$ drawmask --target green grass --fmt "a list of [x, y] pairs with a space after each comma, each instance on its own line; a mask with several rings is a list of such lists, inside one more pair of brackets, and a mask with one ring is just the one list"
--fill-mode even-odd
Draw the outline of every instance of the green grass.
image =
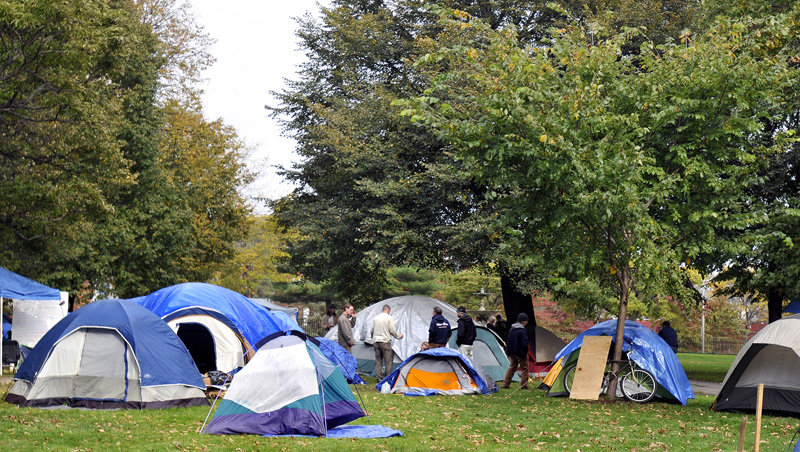
[[692, 353], [678, 353], [677, 355], [689, 379], [721, 383], [735, 358], [735, 355], [719, 355]]
[[[381, 394], [374, 389], [374, 379], [370, 379], [371, 385], [359, 387], [370, 417], [357, 420], [352, 424], [380, 424], [404, 431], [404, 437], [383, 439], [265, 438], [250, 435], [224, 436], [202, 435], [198, 433], [208, 410], [204, 408], [130, 411], [47, 410], [17, 407], [0, 401], [0, 433], [4, 450], [25, 451], [254, 451], [258, 450], [293, 451], [301, 447], [303, 451], [463, 451], [480, 450], [505, 451], [533, 450], [552, 451], [736, 451], [742, 414], [710, 412], [713, 397], [699, 396], [686, 406], [658, 402], [640, 405], [622, 401], [605, 401], [590, 402], [548, 397], [540, 390], [518, 391], [506, 390], [487, 396], [459, 396], [411, 397]], [[800, 421], [792, 418], [764, 417], [761, 450], [765, 452], [786, 451]], [[753, 450], [755, 421], [750, 415], [745, 450]]]

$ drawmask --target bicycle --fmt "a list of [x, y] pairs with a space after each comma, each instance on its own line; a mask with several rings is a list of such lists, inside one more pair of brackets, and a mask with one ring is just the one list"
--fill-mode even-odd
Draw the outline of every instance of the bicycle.
[[[647, 403], [655, 397], [658, 384], [652, 373], [636, 365], [631, 358], [627, 358], [617, 361], [608, 359], [601, 389], [601, 393], [605, 393], [610, 385], [612, 379], [617, 379], [618, 383], [618, 389], [626, 399], [638, 403]], [[565, 389], [569, 395], [571, 392], [571, 388], [574, 378], [577, 365], [573, 365], [565, 371], [564, 381]], [[614, 363], [619, 364], [619, 369], [616, 373], [611, 370]]]

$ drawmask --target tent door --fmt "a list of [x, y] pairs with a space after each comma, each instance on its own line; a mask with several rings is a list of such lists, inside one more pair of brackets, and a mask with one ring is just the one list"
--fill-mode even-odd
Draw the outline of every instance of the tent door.
[[128, 400], [129, 392], [129, 381], [133, 375], [132, 381], [138, 384], [138, 366], [127, 344], [115, 330], [104, 329], [83, 330], [83, 343], [79, 353], [77, 374], [72, 381], [72, 398], [77, 399]]
[[200, 373], [203, 374], [217, 369], [214, 337], [207, 327], [199, 323], [182, 323], [178, 325], [177, 335], [186, 346], [192, 357]]

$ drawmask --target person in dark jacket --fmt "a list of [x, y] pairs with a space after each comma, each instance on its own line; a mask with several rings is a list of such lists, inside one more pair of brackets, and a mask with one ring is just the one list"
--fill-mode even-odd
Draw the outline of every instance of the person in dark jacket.
[[528, 353], [529, 344], [527, 334], [525, 327], [528, 322], [528, 316], [524, 313], [520, 313], [517, 318], [517, 322], [512, 325], [509, 331], [506, 349], [506, 353], [510, 363], [501, 388], [508, 389], [515, 372], [519, 368], [521, 371], [521, 389], [525, 390], [529, 389], [528, 384], [529, 380]]
[[429, 328], [429, 333], [428, 342], [423, 343], [420, 350], [425, 350], [433, 348], [445, 347], [451, 335], [451, 327], [449, 323], [442, 314], [442, 309], [438, 306], [433, 308], [433, 316]]
[[677, 353], [678, 347], [678, 339], [676, 331], [672, 328], [669, 320], [665, 320], [662, 324], [658, 334], [670, 347], [673, 351], [673, 352]]
[[497, 314], [495, 317], [496, 319], [495, 326], [495, 330], [498, 335], [504, 340], [506, 340], [509, 332], [507, 326], [507, 322], [503, 319], [501, 314]]
[[457, 309], [458, 322], [456, 343], [460, 353], [466, 356], [471, 360], [473, 360], [473, 344], [477, 335], [475, 325], [472, 318], [467, 314], [465, 306], [459, 306]]

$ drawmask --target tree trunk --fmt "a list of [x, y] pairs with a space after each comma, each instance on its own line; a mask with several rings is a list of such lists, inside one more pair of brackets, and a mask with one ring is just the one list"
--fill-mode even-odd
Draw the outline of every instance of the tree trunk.
[[782, 318], [783, 303], [784, 297], [784, 291], [782, 287], [769, 287], [767, 291], [768, 303], [768, 322], [771, 323]]
[[[616, 329], [613, 347], [613, 362], [611, 368], [616, 375], [620, 366], [618, 362], [622, 357], [622, 353], [624, 337], [624, 328], [627, 315], [627, 308], [630, 283], [627, 269], [623, 269], [618, 279], [620, 286], [620, 303]], [[616, 398], [618, 379], [611, 379], [607, 392], [607, 395], [611, 398]]]
[[[530, 292], [526, 293], [519, 291], [516, 287], [514, 275], [509, 275], [507, 270], [501, 272], [501, 287], [505, 312], [509, 323], [509, 328], [511, 323], [516, 323], [517, 317], [520, 313], [525, 313], [529, 320], [526, 329], [531, 350], [535, 353], [536, 347], [535, 325], [536, 326], [535, 316], [532, 304], [532, 297]], [[508, 338], [503, 338], [504, 342]]]

